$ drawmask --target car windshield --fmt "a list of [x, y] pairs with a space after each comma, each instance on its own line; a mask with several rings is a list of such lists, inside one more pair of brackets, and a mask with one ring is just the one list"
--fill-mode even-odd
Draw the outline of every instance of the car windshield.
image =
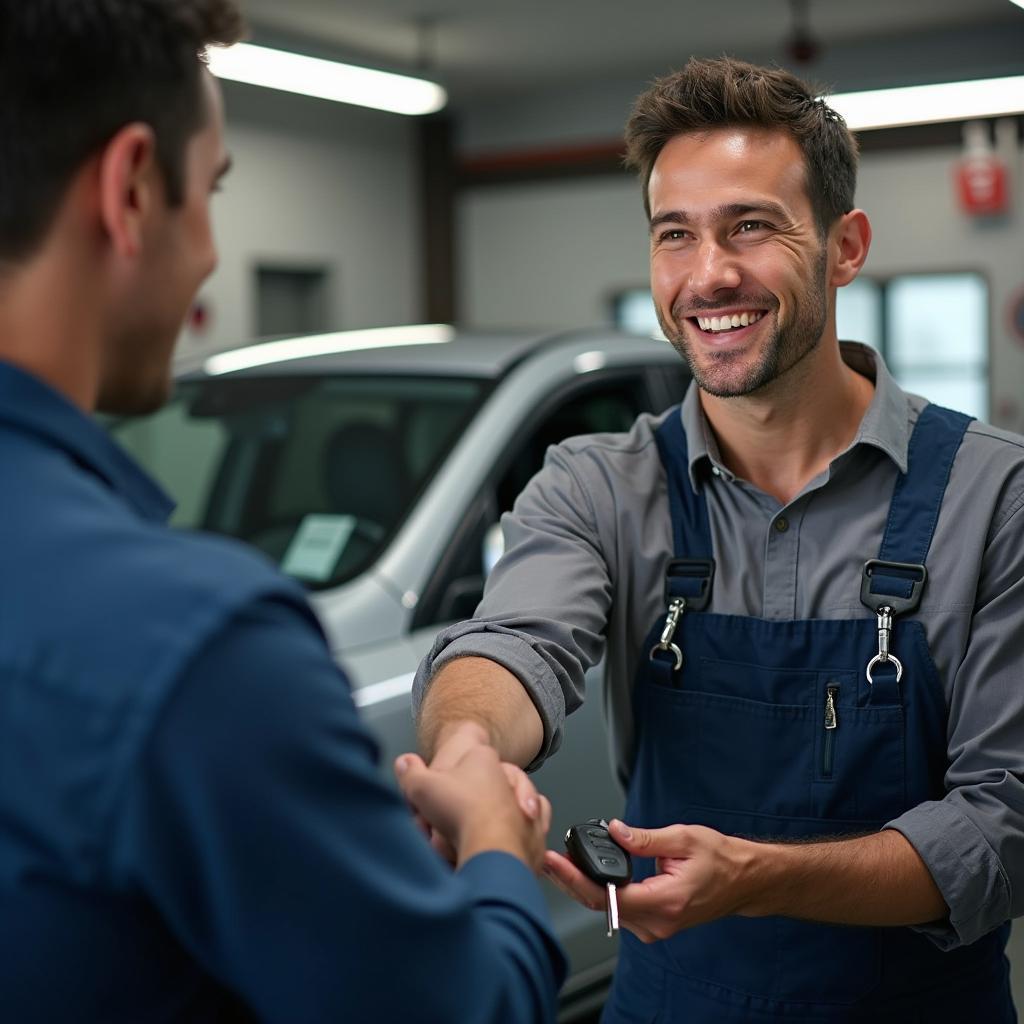
[[209, 530], [242, 539], [269, 555], [282, 569], [312, 589], [323, 589], [356, 577], [379, 556], [481, 402], [487, 386], [480, 380], [397, 376], [334, 376], [326, 377], [232, 377], [179, 382], [172, 400], [159, 412], [146, 418], [116, 420], [107, 425], [115, 437], [163, 486], [177, 503], [172, 526]]

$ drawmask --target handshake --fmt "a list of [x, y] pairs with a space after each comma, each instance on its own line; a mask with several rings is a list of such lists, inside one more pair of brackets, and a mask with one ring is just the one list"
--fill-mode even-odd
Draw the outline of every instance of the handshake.
[[628, 876], [597, 880], [594, 871], [583, 872], [573, 859], [544, 847], [551, 822], [551, 806], [522, 769], [501, 759], [484, 727], [464, 720], [440, 737], [429, 767], [417, 753], [396, 758], [395, 769], [400, 788], [435, 850], [457, 867], [482, 851], [504, 851], [522, 860], [535, 874], [542, 874], [583, 907], [608, 914], [609, 936], [620, 923], [644, 943], [656, 942], [686, 928], [732, 914], [760, 916], [767, 912], [756, 902], [757, 888], [742, 883], [743, 867], [768, 846], [730, 837], [705, 827], [678, 825], [655, 829], [635, 828], [613, 819], [606, 835], [624, 853], [627, 866], [630, 856], [655, 858], [655, 875], [630, 884]]
[[546, 836], [551, 824], [551, 806], [520, 767], [501, 761], [482, 726], [464, 721], [450, 731], [439, 745], [429, 766], [416, 754], [406, 754], [396, 759], [395, 770], [400, 788], [433, 846], [457, 867], [484, 850], [500, 850], [516, 856], [538, 874], [543, 868]]

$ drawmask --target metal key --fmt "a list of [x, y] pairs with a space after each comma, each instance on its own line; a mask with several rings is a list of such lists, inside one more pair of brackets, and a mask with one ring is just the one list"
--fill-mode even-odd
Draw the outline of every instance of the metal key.
[[619, 929], [616, 885], [628, 883], [631, 879], [632, 871], [630, 855], [612, 839], [608, 831], [608, 823], [603, 819], [591, 819], [584, 823], [572, 826], [567, 830], [564, 841], [569, 858], [591, 880], [606, 887], [607, 897], [606, 913], [608, 937], [612, 937]]

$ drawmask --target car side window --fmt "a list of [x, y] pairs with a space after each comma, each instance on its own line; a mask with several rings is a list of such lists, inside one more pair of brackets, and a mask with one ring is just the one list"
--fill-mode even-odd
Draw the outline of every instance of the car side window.
[[608, 375], [552, 396], [540, 409], [537, 421], [524, 424], [518, 441], [499, 462], [494, 476], [485, 486], [439, 564], [420, 601], [412, 628], [419, 628], [471, 617], [483, 594], [486, 576], [501, 550], [500, 531], [495, 529], [501, 514], [510, 510], [518, 494], [542, 467], [547, 448], [577, 434], [627, 431], [641, 412], [650, 411], [652, 402], [643, 371]]

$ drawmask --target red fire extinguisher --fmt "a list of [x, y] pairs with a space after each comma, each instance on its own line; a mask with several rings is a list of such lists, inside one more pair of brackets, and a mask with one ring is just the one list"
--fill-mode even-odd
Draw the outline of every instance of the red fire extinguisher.
[[964, 156], [957, 162], [956, 169], [957, 190], [961, 208], [970, 215], [989, 215], [1005, 213], [1008, 207], [1007, 169], [1004, 162], [992, 147], [987, 124], [983, 122], [968, 122], [964, 128]]

